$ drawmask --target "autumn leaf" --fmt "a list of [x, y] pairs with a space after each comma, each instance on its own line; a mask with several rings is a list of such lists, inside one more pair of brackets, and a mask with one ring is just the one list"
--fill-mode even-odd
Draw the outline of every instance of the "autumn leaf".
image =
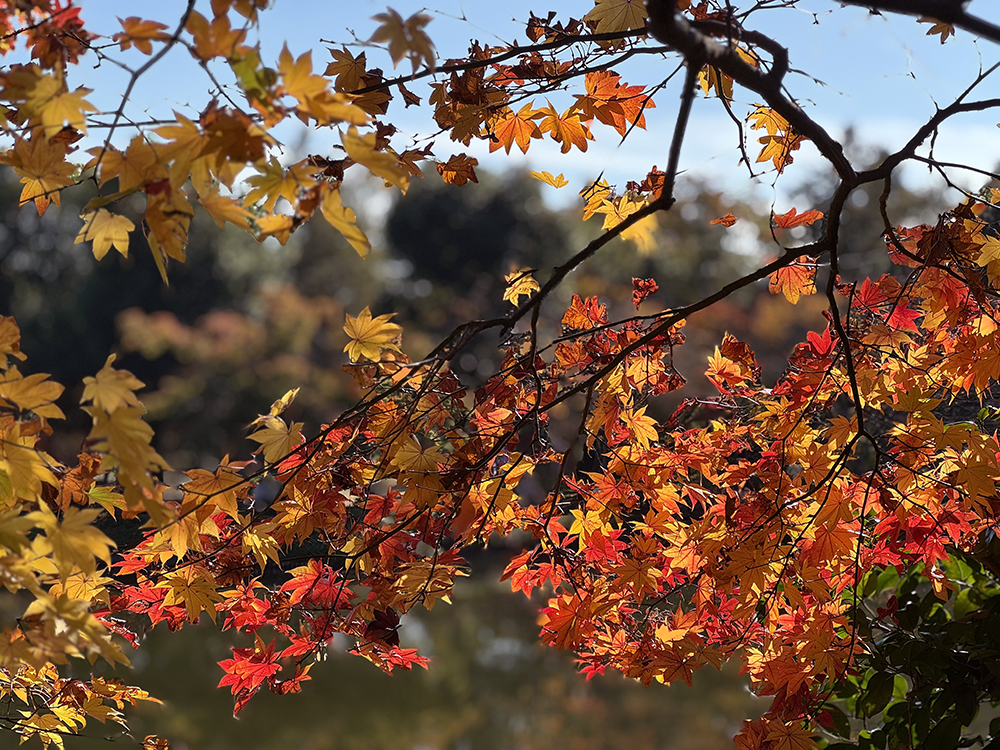
[[64, 418], [64, 414], [54, 403], [64, 391], [63, 386], [49, 379], [46, 373], [38, 373], [23, 377], [16, 367], [12, 366], [5, 372], [0, 373], [0, 403], [12, 404], [22, 411], [31, 412], [42, 418]]
[[447, 162], [437, 164], [436, 168], [445, 183], [457, 186], [461, 186], [470, 181], [474, 183], [479, 183], [474, 167], [478, 165], [478, 160], [465, 154], [458, 154], [450, 157]]
[[235, 56], [238, 48], [246, 36], [246, 31], [238, 28], [233, 30], [227, 14], [217, 15], [211, 23], [198, 11], [192, 11], [188, 17], [186, 29], [194, 38], [194, 49], [200, 59], [207, 61], [217, 57], [229, 58]]
[[317, 170], [305, 160], [293, 165], [286, 170], [276, 158], [272, 158], [267, 165], [258, 168], [260, 172], [245, 179], [253, 187], [244, 200], [246, 205], [251, 205], [264, 198], [263, 209], [269, 213], [273, 212], [276, 203], [279, 198], [284, 198], [292, 205], [296, 204], [298, 191], [312, 187], [316, 184], [313, 176]]
[[518, 306], [520, 297], [525, 296], [530, 297], [534, 292], [539, 291], [540, 287], [531, 275], [533, 269], [519, 269], [513, 271], [505, 276], [507, 287], [503, 295], [503, 299], [510, 302], [516, 307]]
[[931, 28], [926, 32], [926, 36], [939, 35], [941, 44], [945, 43], [949, 37], [955, 35], [955, 30], [952, 25], [929, 17], [922, 17], [918, 19], [918, 23], [927, 23], [931, 24]]
[[339, 50], [331, 48], [330, 53], [333, 59], [324, 71], [326, 77], [336, 76], [334, 87], [339, 91], [349, 93], [361, 88], [361, 80], [367, 74], [366, 56], [363, 51], [356, 57], [345, 46]]
[[343, 145], [349, 157], [354, 161], [364, 166], [373, 174], [383, 179], [388, 184], [395, 185], [401, 192], [406, 193], [410, 180], [409, 171], [399, 161], [396, 157], [384, 151], [375, 149], [376, 137], [374, 133], [360, 135], [355, 127], [351, 126], [346, 134], [342, 138]]
[[81, 403], [93, 402], [94, 406], [108, 413], [114, 412], [118, 409], [130, 406], [139, 406], [139, 402], [134, 392], [144, 387], [144, 383], [140, 381], [130, 372], [122, 370], [117, 370], [111, 367], [117, 356], [112, 354], [107, 359], [102, 369], [93, 377], [84, 377], [84, 390]]
[[553, 176], [550, 172], [544, 171], [541, 172], [533, 171], [529, 174], [534, 178], [552, 186], [556, 188], [560, 188], [569, 184], [562, 173], [557, 176]]
[[790, 211], [784, 214], [772, 214], [772, 220], [775, 226], [781, 228], [792, 228], [800, 226], [808, 226], [823, 218], [823, 213], [816, 210], [807, 211], [801, 214], [797, 214], [796, 208], [792, 208]]
[[215, 603], [222, 600], [222, 596], [211, 582], [198, 573], [194, 567], [186, 567], [180, 571], [166, 574], [160, 582], [156, 584], [156, 588], [165, 588], [168, 592], [164, 600], [165, 605], [184, 604], [189, 622], [196, 622], [201, 612], [205, 611], [214, 622], [217, 614]]
[[303, 440], [301, 433], [302, 423], [294, 423], [289, 426], [280, 418], [267, 416], [261, 424], [261, 428], [249, 435], [249, 439], [253, 440], [261, 444], [259, 450], [263, 453], [265, 461], [271, 464], [276, 464], [289, 455]]
[[540, 133], [548, 133], [552, 139], [561, 144], [561, 153], [568, 153], [574, 145], [582, 152], [587, 152], [588, 140], [593, 140], [593, 136], [587, 124], [582, 121], [580, 114], [571, 108], [560, 116], [549, 101], [546, 107], [538, 111], [541, 116], [539, 127]]
[[34, 511], [26, 516], [44, 535], [37, 551], [42, 554], [51, 553], [61, 577], [65, 581], [73, 571], [78, 570], [91, 575], [96, 571], [96, 560], [102, 560], [106, 565], [110, 565], [110, 551], [116, 544], [91, 523], [102, 511], [98, 509], [78, 509], [71, 506], [64, 513], [60, 521], [44, 502], [38, 511]]
[[364, 232], [357, 226], [356, 217], [353, 210], [343, 205], [341, 201], [341, 193], [339, 189], [326, 191], [322, 204], [322, 214], [332, 226], [339, 231], [362, 258], [366, 258], [371, 249], [371, 244]]
[[119, 43], [121, 51], [125, 51], [133, 45], [141, 52], [146, 55], [152, 55], [152, 41], [165, 41], [170, 39], [170, 35], [166, 32], [168, 26], [159, 22], [144, 20], [138, 17], [131, 16], [125, 19], [117, 18], [124, 31], [113, 35], [112, 40]]
[[587, 73], [584, 79], [586, 94], [576, 96], [576, 106], [587, 120], [595, 118], [605, 124], [615, 128], [620, 135], [625, 136], [631, 126], [646, 129], [644, 110], [655, 108], [655, 104], [647, 94], [642, 86], [631, 86], [621, 82], [621, 77], [616, 71], [603, 70]]
[[321, 76], [312, 73], [312, 66], [311, 51], [307, 51], [294, 60], [286, 44], [283, 48], [278, 61], [278, 71], [281, 78], [284, 92], [298, 100], [302, 104], [308, 106], [310, 100], [316, 98], [327, 89], [327, 80]]
[[435, 54], [433, 44], [423, 29], [433, 18], [425, 13], [414, 13], [405, 22], [395, 10], [388, 8], [386, 13], [378, 14], [372, 18], [381, 24], [368, 42], [388, 43], [388, 48], [394, 67], [405, 57], [409, 57], [415, 73], [421, 63], [425, 64], [432, 72], [435, 68]]
[[807, 730], [801, 722], [786, 722], [771, 721], [769, 725], [767, 740], [772, 743], [773, 750], [814, 750], [816, 745], [812, 738], [813, 733]]
[[802, 295], [813, 295], [816, 291], [815, 282], [816, 266], [796, 263], [779, 269], [769, 276], [769, 290], [772, 295], [783, 294], [792, 304], [796, 304]]
[[372, 318], [369, 308], [365, 307], [356, 318], [347, 314], [344, 329], [351, 340], [344, 348], [351, 360], [357, 362], [366, 359], [374, 361], [381, 360], [381, 350], [400, 351], [397, 342], [402, 333], [402, 329], [399, 325], [389, 322], [395, 313], [387, 314]]
[[98, 111], [96, 107], [84, 98], [93, 90], [80, 87], [71, 93], [65, 90], [61, 79], [42, 76], [29, 96], [26, 105], [43, 127], [45, 136], [50, 138], [54, 136], [66, 126], [85, 134], [87, 133], [86, 113]]
[[100, 261], [113, 246], [123, 255], [127, 257], [129, 245], [129, 234], [136, 226], [127, 218], [112, 214], [103, 208], [84, 216], [85, 222], [73, 243], [93, 242], [93, 251], [96, 259]]
[[66, 161], [66, 147], [38, 134], [29, 139], [15, 137], [13, 149], [0, 159], [14, 169], [24, 185], [20, 198], [21, 205], [34, 200], [39, 217], [45, 212], [50, 202], [60, 205], [60, 190], [74, 183], [71, 176], [75, 170], [73, 166]]
[[228, 197], [220, 195], [217, 187], [208, 194], [199, 198], [199, 202], [221, 229], [227, 221], [248, 232], [250, 228], [249, 220], [253, 218], [253, 214], [246, 210], [240, 202]]
[[648, 450], [651, 442], [655, 442], [658, 438], [656, 421], [652, 418], [645, 415], [646, 405], [637, 410], [628, 409], [621, 413], [620, 418], [625, 424], [633, 438], [643, 450]]
[[258, 239], [261, 241], [273, 237], [282, 245], [286, 244], [295, 225], [292, 217], [284, 214], [274, 214], [256, 218], [255, 222], [260, 232]]
[[538, 116], [538, 112], [532, 108], [532, 103], [528, 102], [515, 114], [509, 107], [505, 114], [493, 124], [493, 137], [490, 141], [489, 150], [492, 152], [502, 148], [509, 154], [512, 146], [516, 144], [522, 153], [526, 153], [531, 139], [539, 139], [543, 137], [538, 125], [534, 120]]
[[646, 23], [647, 13], [643, 0], [596, 0], [595, 7], [583, 19], [596, 24], [597, 33], [616, 32], [644, 28]]
[[642, 302], [648, 297], [658, 291], [659, 287], [655, 280], [651, 278], [647, 279], [636, 278], [632, 277], [632, 283], [633, 287], [632, 302], [636, 309], [638, 310]]
[[715, 219], [710, 222], [711, 225], [715, 225], [720, 224], [728, 228], [732, 226], [737, 222], [737, 218], [730, 212], [725, 215], [725, 216]]

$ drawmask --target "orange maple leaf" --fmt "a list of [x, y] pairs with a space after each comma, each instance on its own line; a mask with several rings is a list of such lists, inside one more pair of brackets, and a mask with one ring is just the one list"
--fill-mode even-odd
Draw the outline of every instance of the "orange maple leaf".
[[561, 153], [568, 153], [573, 145], [583, 152], [587, 152], [587, 140], [593, 140], [593, 136], [587, 126], [581, 119], [579, 114], [574, 112], [572, 107], [560, 116], [549, 102], [547, 107], [538, 111], [543, 114], [539, 128], [542, 133], [548, 133], [552, 139], [561, 144]]
[[119, 43], [121, 51], [125, 51], [133, 45], [140, 51], [148, 56], [152, 54], [152, 41], [165, 41], [171, 38], [166, 32], [168, 26], [162, 23], [140, 19], [139, 17], [132, 16], [125, 19], [117, 18], [124, 31], [113, 35], [112, 40]]
[[777, 270], [769, 276], [769, 292], [774, 295], [782, 293], [792, 304], [796, 304], [801, 296], [814, 294], [816, 290], [815, 284], [816, 266], [796, 263]]
[[807, 211], [801, 214], [797, 214], [797, 210], [793, 207], [789, 212], [780, 215], [772, 213], [774, 225], [781, 228], [791, 228], [810, 225], [817, 221], [822, 219], [824, 215], [821, 211], [815, 210]]
[[515, 142], [522, 152], [526, 154], [531, 138], [541, 139], [542, 135], [538, 125], [534, 120], [540, 113], [532, 108], [532, 103], [528, 102], [515, 114], [510, 108], [506, 108], [506, 115], [494, 124], [492, 136], [496, 139], [490, 141], [489, 147], [490, 153], [503, 147], [508, 155]]
[[470, 181], [479, 183], [474, 167], [478, 165], [478, 160], [463, 153], [451, 156], [447, 162], [437, 164], [436, 169], [446, 184], [461, 186]]

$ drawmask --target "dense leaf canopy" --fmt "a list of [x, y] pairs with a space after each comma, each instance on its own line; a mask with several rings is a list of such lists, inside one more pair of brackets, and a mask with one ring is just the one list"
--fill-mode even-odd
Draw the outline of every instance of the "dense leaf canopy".
[[[514, 590], [541, 598], [541, 641], [576, 653], [587, 677], [613, 669], [643, 683], [689, 681], [695, 670], [734, 659], [772, 706], [735, 737], [746, 750], [807, 750], [817, 745], [944, 748], [988, 743], [997, 728], [975, 721], [981, 705], [1000, 700], [1000, 565], [996, 537], [1000, 456], [993, 396], [1000, 374], [1000, 243], [996, 223], [999, 192], [988, 185], [922, 225], [892, 214], [893, 177], [902, 164], [921, 162], [948, 179], [959, 168], [991, 181], [990, 165], [944, 163], [925, 147], [948, 120], [1000, 108], [998, 98], [981, 98], [1000, 65], [984, 66], [892, 152], [861, 165], [824, 126], [822, 113], [799, 106], [788, 78], [795, 62], [782, 42], [756, 30], [764, 18], [805, 1], [581, 0], [574, 17], [529, 16], [517, 45], [473, 43], [463, 59], [438, 60], [430, 14], [379, 13], [366, 40], [332, 47], [264, 60], [251, 32], [268, 23], [268, 0], [191, 0], [179, 19], [124, 18], [117, 29], [91, 29], [78, 7], [55, 0], [0, 2], [0, 52], [30, 51], [30, 62], [0, 70], [5, 164], [21, 179], [20, 209], [43, 215], [72, 194], [88, 196], [74, 239], [100, 261], [148, 250], [165, 285], [184, 258], [197, 215], [283, 245], [308, 221], [326, 222], [363, 258], [374, 243], [341, 190], [346, 175], [369, 174], [398, 194], [419, 178], [476, 191], [478, 159], [465, 151], [438, 158], [431, 138], [403, 146], [392, 118], [401, 106], [427, 107], [440, 135], [476, 153], [522, 151], [550, 139], [562, 154], [585, 153], [596, 139], [628, 139], [657, 104], [680, 102], [659, 163], [622, 186], [601, 179], [579, 186], [583, 219], [603, 223], [597, 237], [554, 267], [504, 269], [506, 313], [465, 321], [416, 361], [406, 354], [406, 319], [362, 302], [345, 316], [347, 372], [359, 388], [359, 400], [323, 426], [288, 420], [297, 388], [252, 422], [244, 456], [224, 457], [213, 470], [167, 465], [137, 393], [145, 386], [111, 357], [78, 391], [92, 427], [77, 460], [63, 464], [45, 450], [63, 415], [62, 387], [24, 362], [16, 320], [0, 319], [0, 580], [23, 604], [0, 638], [0, 725], [26, 739], [57, 747], [93, 719], [127, 725], [124, 705], [154, 699], [140, 688], [64, 666], [70, 659], [127, 663], [126, 650], [159, 622], [174, 631], [203, 617], [243, 636], [245, 645], [219, 664], [238, 713], [260, 691], [298, 693], [337, 634], [348, 637], [351, 651], [386, 671], [428, 666], [423, 654], [400, 645], [397, 627], [408, 610], [449, 600], [456, 579], [468, 573], [463, 551], [499, 535], [530, 540], [505, 571]], [[677, 184], [692, 107], [701, 98], [733, 119], [733, 151], [751, 175], [783, 180], [804, 148], [816, 148], [836, 177], [832, 198], [766, 216], [776, 253], [694, 301], [663, 299], [657, 279], [633, 278], [634, 313], [572, 289], [572, 272], [608, 253], [656, 252], [657, 222], [678, 203]], [[687, 398], [675, 362], [689, 319], [764, 281], [789, 306], [822, 298], [826, 325], [793, 348], [782, 376], [767, 384], [752, 346], [726, 333], [704, 365], [715, 393]], [[145, 122], [130, 109], [130, 97], [170, 49], [189, 49], [212, 89], [198, 115]], [[997, 58], [1000, 29], [955, 0], [843, 0], [830, 4], [912, 16], [914, 35], [978, 35], [984, 57]], [[891, 270], [868, 279], [842, 270], [842, 221], [850, 199], [875, 185], [882, 226], [861, 241]], [[91, 59], [129, 73], [116, 109], [102, 112], [73, 80], [75, 66]], [[290, 158], [273, 131], [297, 120], [326, 139], [327, 154]], [[495, 367], [479, 379], [461, 377], [453, 364], [490, 334], [500, 334]], [[702, 223], [719, 238], [756, 217], [729, 212]], [[556, 190], [570, 184], [555, 162], [532, 176]], [[624, 80], [626, 60], [645, 55], [647, 80]], [[167, 485], [167, 471], [186, 469], [183, 484]], [[671, 415], [661, 406], [673, 391], [681, 394]], [[402, 68], [387, 78], [374, 59]], [[133, 534], [110, 532], [109, 516]]]

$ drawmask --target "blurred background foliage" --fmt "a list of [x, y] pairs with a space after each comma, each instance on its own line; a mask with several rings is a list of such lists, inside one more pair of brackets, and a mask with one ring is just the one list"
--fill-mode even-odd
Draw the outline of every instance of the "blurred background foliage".
[[[44, 447], [60, 461], [73, 461], [89, 426], [78, 405], [83, 377], [96, 373], [110, 353], [147, 384], [142, 396], [161, 453], [177, 468], [214, 468], [223, 454], [247, 458], [246, 425], [291, 387], [302, 387], [289, 415], [313, 434], [359, 395], [345, 372], [343, 318], [369, 305], [374, 315], [393, 312], [404, 329], [403, 350], [418, 360], [459, 322], [506, 313], [503, 275], [514, 268], [533, 267], [539, 280], [601, 232], [599, 217], [582, 224], [578, 208], [557, 211], [546, 206], [541, 183], [522, 173], [482, 174], [475, 190], [441, 184], [434, 175], [413, 184], [406, 196], [387, 206], [381, 186], [359, 186], [352, 202], [375, 243], [371, 256], [363, 261], [324, 221], [309, 222], [282, 248], [272, 240], [258, 245], [243, 232], [221, 230], [201, 213], [192, 226], [186, 263], [170, 266], [170, 285], [163, 285], [147, 247], [135, 241], [127, 259], [111, 253], [99, 264], [83, 246], [74, 246], [80, 206], [67, 202], [39, 219], [30, 208], [17, 209], [18, 185], [0, 181], [0, 282], [0, 313], [17, 317], [32, 372], [48, 372], [68, 388], [60, 405], [69, 417]], [[400, 635], [433, 658], [432, 670], [387, 677], [362, 661], [333, 650], [329, 663], [316, 666], [302, 696], [261, 696], [239, 721], [224, 718], [232, 708], [212, 666], [236, 643], [207, 624], [175, 634], [151, 633], [134, 659], [142, 685], [169, 705], [145, 709], [135, 735], [157, 732], [174, 740], [176, 749], [297, 748], [575, 748], [668, 747], [674, 750], [726, 748], [741, 719], [764, 710], [731, 670], [696, 675], [694, 690], [656, 685], [647, 690], [614, 674], [588, 682], [576, 673], [570, 654], [546, 650], [537, 643], [536, 603], [514, 595], [497, 579], [510, 551], [500, 544], [474, 561], [474, 576], [457, 589], [455, 605], [407, 617]], [[817, 227], [772, 236], [767, 204], [738, 202], [709, 186], [688, 181], [678, 206], [658, 219], [654, 248], [646, 253], [619, 239], [581, 268], [543, 307], [542, 328], [554, 335], [573, 292], [599, 296], [613, 319], [632, 316], [632, 278], [654, 278], [660, 289], [640, 306], [643, 315], [695, 302], [758, 265], [761, 258], [781, 253], [780, 244], [804, 242]], [[727, 331], [753, 346], [767, 382], [780, 376], [794, 343], [825, 327], [823, 295], [803, 298], [796, 308], [769, 294], [765, 281], [691, 318], [673, 363], [689, 384], [650, 405], [663, 416], [682, 400], [715, 394], [704, 374], [708, 357]], [[888, 271], [877, 187], [867, 186], [853, 195], [843, 223], [845, 282]], [[888, 207], [895, 224], [926, 222], [955, 201], [934, 191], [915, 192], [895, 187]], [[499, 364], [495, 334], [486, 334], [451, 364], [466, 384], [484, 382]], [[833, 186], [814, 179], [804, 184], [792, 203], [801, 211], [824, 204]], [[580, 417], [567, 405], [554, 418], [576, 426]], [[731, 229], [710, 222], [729, 212], [739, 219]], [[78, 743], [79, 748], [108, 747], [97, 739]]]

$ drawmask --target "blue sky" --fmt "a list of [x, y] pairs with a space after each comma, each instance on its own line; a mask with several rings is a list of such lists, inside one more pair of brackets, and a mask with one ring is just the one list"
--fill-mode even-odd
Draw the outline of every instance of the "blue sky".
[[[828, 0], [804, 0], [798, 9], [761, 12], [753, 16], [756, 27], [788, 45], [792, 68], [807, 72], [814, 78], [792, 72], [785, 81], [792, 94], [835, 136], [852, 126], [861, 144], [896, 150], [937, 107], [946, 105], [984, 68], [1000, 59], [1000, 46], [977, 42], [961, 31], [944, 46], [913, 18], [884, 18]], [[656, 109], [647, 113], [648, 131], [635, 131], [623, 145], [613, 131], [598, 124], [588, 154], [561, 155], [555, 145], [534, 142], [527, 156], [489, 155], [484, 143], [468, 148], [441, 139], [434, 149], [438, 157], [465, 150], [479, 158], [483, 168], [500, 170], [512, 166], [566, 173], [572, 185], [559, 192], [559, 199], [572, 199], [570, 192], [603, 171], [613, 184], [641, 178], [653, 163], [663, 166], [679, 93], [679, 81], [658, 95]], [[811, 146], [805, 146], [775, 192], [772, 175], [765, 175], [751, 186], [745, 168], [737, 166], [736, 130], [717, 100], [697, 101], [681, 165], [689, 174], [702, 176], [734, 196], [774, 198], [781, 204], [783, 191], [798, 183], [823, 163]], [[435, 19], [427, 28], [442, 58], [462, 56], [471, 37], [487, 43], [516, 40], [526, 44], [523, 21], [531, 9], [540, 15], [551, 9], [561, 17], [584, 15], [592, 6], [591, 0], [538, 2], [523, 0], [496, 2], [440, 0], [432, 7], [408, 0], [393, 0], [393, 7], [403, 16], [426, 9]], [[386, 8], [379, 0], [336, 2], [312, 0], [279, 0], [264, 15], [260, 40], [264, 60], [275, 60], [285, 41], [295, 55], [313, 49], [314, 67], [321, 71], [330, 57], [320, 39], [348, 42], [369, 37], [377, 25], [370, 17]], [[137, 85], [129, 110], [131, 117], [168, 116], [175, 109], [193, 117], [204, 107], [211, 84], [184, 48], [176, 48]], [[1000, 160], [1000, 114], [966, 115], [943, 128], [935, 152], [940, 158], [992, 169]], [[111, 35], [120, 29], [115, 16], [138, 15], [174, 26], [186, 3], [182, 0], [79, 0], [84, 20], [92, 31]], [[119, 102], [107, 92], [122, 91], [128, 75], [106, 62], [95, 69], [92, 62], [71, 73], [70, 85], [95, 88], [90, 98], [100, 109], [113, 110]], [[303, 149], [322, 154], [340, 140], [328, 131], [307, 132], [290, 128], [279, 133], [290, 157]], [[675, 65], [669, 60], [647, 56], [620, 69], [629, 82], [657, 83]], [[408, 135], [435, 132], [429, 108], [390, 109], [389, 118]], [[995, 0], [973, 0], [970, 11], [996, 16], [1000, 6]], [[754, 96], [737, 88], [734, 110], [741, 115], [754, 103]], [[925, 169], [911, 167], [904, 177], [913, 183], [930, 180]], [[999, 75], [983, 84], [978, 98], [997, 95]], [[144, 58], [133, 51], [121, 56], [131, 64], [140, 64]], [[961, 181], [971, 188], [981, 179], [970, 176]], [[199, 0], [197, 7], [208, 15], [208, 0]], [[389, 67], [388, 57], [369, 54]], [[424, 97], [427, 88], [417, 85], [414, 91]]]

